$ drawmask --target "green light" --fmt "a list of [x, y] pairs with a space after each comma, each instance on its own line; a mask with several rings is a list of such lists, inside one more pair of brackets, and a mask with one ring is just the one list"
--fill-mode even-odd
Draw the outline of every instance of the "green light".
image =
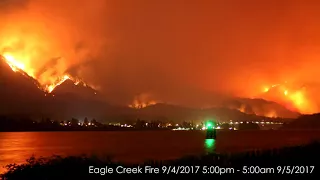
[[216, 145], [215, 144], [215, 140], [213, 139], [206, 139], [205, 142], [205, 149], [207, 153], [215, 153]]
[[206, 139], [205, 142], [207, 148], [212, 148], [214, 146], [215, 142], [215, 140], [213, 139]]
[[206, 124], [206, 128], [209, 129], [213, 129], [214, 128], [214, 124], [211, 122], [207, 122]]

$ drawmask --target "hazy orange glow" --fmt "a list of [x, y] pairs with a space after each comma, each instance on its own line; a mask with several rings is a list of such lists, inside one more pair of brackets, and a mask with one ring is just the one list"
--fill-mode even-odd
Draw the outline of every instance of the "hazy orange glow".
[[144, 108], [151, 105], [154, 105], [158, 102], [154, 101], [146, 102], [142, 102], [134, 101], [133, 104], [131, 104], [128, 106], [132, 108], [139, 109]]
[[[47, 55], [43, 55], [40, 53], [42, 49], [40, 48], [47, 44], [46, 39], [45, 41], [45, 36], [41, 37], [37, 35], [33, 35], [29, 33], [20, 34], [15, 31], [18, 27], [24, 25], [16, 23], [16, 27], [13, 25], [12, 29], [10, 28], [7, 29], [6, 36], [2, 37], [1, 42], [0, 49], [0, 53], [5, 59], [12, 69], [14, 71], [21, 70], [28, 74], [31, 77], [37, 79], [42, 86], [45, 91], [50, 92], [58, 85], [59, 85], [64, 81], [70, 78], [63, 74], [63, 70], [59, 73], [55, 75], [50, 74], [46, 71], [39, 74], [38, 73], [43, 63], [43, 58], [47, 57]], [[22, 42], [23, 46], [20, 46]], [[60, 67], [63, 68], [63, 66]]]
[[[166, 0], [158, 1], [137, 0], [130, 2], [122, 0], [76, 0], [60, 1], [54, 0], [10, 1], [1, 2], [0, 23], [0, 52], [14, 71], [21, 69], [38, 81], [48, 93], [67, 79], [72, 79], [76, 85], [80, 82], [77, 77], [91, 85], [99, 85], [108, 102], [139, 107], [156, 102], [169, 102], [186, 105], [209, 106], [219, 98], [232, 96], [249, 98], [254, 97], [275, 101], [289, 108], [305, 113], [320, 112], [319, 79], [320, 38], [319, 8], [320, 2], [300, 0], [294, 1], [286, 0], [282, 1], [272, 0], [267, 1], [245, 0], [204, 0], [198, 3], [193, 0], [177, 1]], [[151, 92], [153, 97], [142, 101], [134, 95]], [[276, 112], [267, 112], [268, 116], [276, 116]], [[244, 111], [245, 107], [238, 109]]]
[[[22, 71], [26, 73], [31, 77], [37, 79], [33, 73], [34, 72], [33, 69], [27, 66], [23, 63], [23, 61], [16, 60], [15, 56], [12, 55], [8, 53], [4, 53], [2, 56], [4, 57], [7, 63], [11, 68], [14, 72]], [[51, 93], [56, 87], [60, 85], [67, 80], [71, 80], [73, 81], [75, 85], [77, 85], [81, 82], [83, 86], [87, 86], [86, 83], [85, 83], [79, 79], [71, 77], [71, 76], [66, 74], [61, 77], [46, 77], [49, 79], [45, 82], [48, 82], [48, 80], [56, 79], [54, 83], [53, 81], [51, 84], [40, 83], [42, 82], [40, 80], [39, 83], [44, 86], [40, 87], [40, 88], [46, 92]]]
[[158, 102], [154, 100], [153, 100], [151, 95], [147, 93], [143, 94], [142, 94], [135, 96], [135, 97], [132, 103], [128, 105], [129, 107], [137, 109], [144, 108], [148, 106], [153, 105], [157, 103], [159, 103], [159, 100]]
[[[77, 33], [79, 30], [70, 26], [67, 27], [68, 22], [63, 18], [53, 13], [59, 11], [59, 4], [54, 1], [47, 1], [45, 2], [36, 0], [28, 3], [27, 9], [15, 9], [10, 13], [4, 13], [0, 15], [1, 25], [0, 50], [0, 54], [5, 58], [7, 62], [14, 71], [21, 70], [38, 81], [42, 86], [43, 90], [47, 92], [52, 92], [57, 85], [59, 85], [68, 79], [73, 80], [76, 85], [82, 81], [75, 77], [81, 74], [79, 67], [72, 75], [68, 71], [71, 67], [79, 64], [79, 62], [85, 62], [84, 56], [85, 57], [89, 55], [85, 50], [81, 50], [75, 51], [75, 42], [80, 41]], [[93, 50], [90, 55], [94, 55]], [[89, 9], [94, 7], [88, 7]]]
[[313, 102], [308, 96], [308, 92], [305, 87], [296, 88], [292, 88], [290, 89], [289, 85], [286, 83], [282, 84], [278, 84], [272, 85], [268, 87], [265, 87], [262, 95], [259, 95], [259, 96], [268, 100], [276, 101], [277, 102], [286, 106], [288, 109], [295, 110], [302, 113], [312, 113], [317, 111], [317, 109]]
[[[3, 55], [6, 60], [8, 64], [12, 69], [12, 70], [16, 72], [16, 71], [21, 70], [25, 71], [25, 69], [26, 69], [24, 64], [19, 62], [16, 60], [15, 59], [12, 55], [6, 53], [4, 54]], [[33, 74], [31, 73], [30, 73], [31, 75]]]

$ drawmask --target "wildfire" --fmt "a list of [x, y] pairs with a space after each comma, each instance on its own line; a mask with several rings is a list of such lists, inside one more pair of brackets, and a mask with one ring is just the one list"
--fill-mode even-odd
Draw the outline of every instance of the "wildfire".
[[288, 108], [292, 110], [296, 110], [302, 113], [311, 113], [314, 111], [314, 107], [307, 97], [307, 93], [304, 88], [290, 88], [290, 86], [286, 83], [282, 84], [275, 84], [264, 88], [263, 90], [263, 94], [264, 98], [278, 102], [282, 104], [286, 104]]
[[24, 64], [17, 62], [14, 58], [14, 57], [8, 54], [4, 54], [3, 56], [6, 60], [6, 61], [13, 71], [17, 72], [19, 69], [22, 70], [26, 69], [25, 68]]
[[67, 80], [69, 80], [73, 81], [74, 85], [79, 85], [81, 82], [83, 86], [87, 86], [88, 85], [81, 80], [76, 78], [74, 78], [69, 75], [65, 75], [61, 78], [57, 78], [59, 79], [56, 81], [57, 82], [50, 85], [47, 85], [45, 89], [45, 91], [51, 93], [56, 87], [60, 85]]
[[21, 71], [22, 71], [28, 74], [29, 76], [34, 78], [34, 70], [32, 68], [28, 68], [25, 64], [18, 60], [12, 55], [9, 53], [5, 53], [1, 56], [3, 56], [6, 62], [11, 68], [14, 72]]
[[[311, 113], [316, 111], [314, 105], [309, 101], [307, 97], [307, 93], [304, 88], [290, 88], [288, 84], [284, 83], [285, 84], [276, 84], [264, 87], [262, 91], [264, 96], [263, 98], [277, 102], [281, 104], [286, 104], [286, 107], [292, 110], [296, 110], [302, 113]], [[6, 52], [2, 54], [6, 62], [14, 72], [23, 72], [33, 78], [37, 80], [39, 78], [34, 75], [35, 71], [31, 68], [29, 64], [23, 62], [29, 62], [24, 60], [22, 56], [16, 56], [11, 53]], [[67, 80], [71, 80], [75, 85], [79, 85], [88, 86], [81, 79], [73, 77], [68, 74], [64, 74], [61, 76], [48, 78], [52, 81], [46, 81], [46, 83], [38, 80], [39, 84], [41, 85], [40, 89], [47, 93], [51, 93], [56, 87], [60, 85]], [[143, 108], [157, 103], [152, 99], [149, 94], [143, 94], [136, 97], [132, 103], [128, 106], [132, 108]], [[271, 112], [267, 115], [270, 117], [274, 117], [276, 116], [275, 112]], [[246, 108], [241, 106], [238, 110], [244, 112]]]
[[145, 93], [143, 94], [137, 95], [134, 99], [132, 103], [128, 105], [129, 107], [137, 109], [145, 108], [145, 107], [156, 104], [157, 102], [154, 100], [153, 99], [151, 94]]
[[50, 86], [47, 86], [46, 90], [50, 93], [58, 86], [60, 85], [67, 80], [71, 79], [70, 78], [68, 75], [64, 75], [63, 78], [59, 79], [57, 82], [57, 83], [49, 85]]
[[[27, 68], [23, 63], [18, 60], [12, 55], [8, 53], [5, 53], [1, 56], [3, 56], [6, 62], [14, 72], [24, 72], [34, 79], [36, 79], [38, 78], [34, 76], [33, 71], [31, 68]], [[51, 93], [56, 87], [60, 85], [67, 80], [72, 80], [75, 85], [79, 85], [80, 83], [84, 86], [86, 86], [88, 85], [81, 80], [77, 78], [75, 78], [67, 74], [66, 74], [61, 77], [57, 77], [55, 82], [50, 84], [40, 84], [43, 86], [39, 88], [48, 93]]]
[[130, 104], [129, 107], [137, 109], [145, 108], [145, 107], [156, 104], [156, 102], [155, 101], [145, 102], [140, 102], [136, 101], [134, 102], [132, 103], [134, 104]]

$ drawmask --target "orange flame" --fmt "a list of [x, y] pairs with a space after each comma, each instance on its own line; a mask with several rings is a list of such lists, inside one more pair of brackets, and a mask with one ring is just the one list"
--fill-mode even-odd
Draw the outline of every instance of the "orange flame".
[[153, 101], [152, 98], [150, 94], [144, 93], [146, 94], [142, 94], [135, 97], [132, 103], [128, 105], [129, 107], [137, 109], [145, 108], [145, 107], [156, 104], [157, 103], [154, 99]]
[[304, 89], [300, 88], [296, 89], [292, 88], [290, 89], [288, 83], [283, 83], [285, 84], [277, 84], [269, 86], [265, 86], [263, 91], [263, 95], [269, 92], [269, 96], [265, 97], [266, 99], [278, 102], [278, 103], [290, 105], [287, 107], [292, 110], [296, 110], [300, 112], [301, 113], [311, 113], [315, 111], [315, 107], [312, 103], [307, 97], [307, 93]]
[[[5, 53], [1, 56], [3, 56], [6, 62], [14, 72], [22, 71], [29, 75], [31, 77], [36, 79], [36, 78], [33, 73], [33, 69], [30, 68], [18, 60], [12, 55], [9, 53]], [[41, 84], [41, 82], [38, 82], [44, 87], [41, 87], [39, 88], [48, 93], [51, 93], [56, 87], [60, 85], [67, 80], [71, 80], [73, 81], [75, 85], [79, 85], [81, 82], [83, 86], [88, 86], [83, 81], [77, 78], [71, 77], [70, 75], [66, 74], [61, 77], [57, 77], [54, 83], [48, 84]]]
[[13, 71], [18, 72], [16, 71], [21, 70], [27, 73], [29, 76], [34, 77], [33, 72], [34, 71], [30, 68], [28, 68], [24, 65], [26, 64], [21, 63], [20, 61], [15, 59], [14, 56], [8, 53], [4, 53], [3, 56], [5, 59], [7, 63], [11, 68]]

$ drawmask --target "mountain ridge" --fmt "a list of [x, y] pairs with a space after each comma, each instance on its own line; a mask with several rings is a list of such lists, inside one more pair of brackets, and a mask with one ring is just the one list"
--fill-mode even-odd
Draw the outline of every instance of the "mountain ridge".
[[[99, 93], [89, 86], [78, 86], [70, 80], [67, 80], [53, 90], [52, 93], [46, 93], [39, 88], [39, 83], [33, 78], [22, 72], [14, 72], [1, 56], [0, 73], [0, 94], [2, 102], [0, 113], [22, 113], [41, 117], [46, 116], [58, 119], [63, 119], [72, 117], [82, 119], [85, 117], [90, 117], [98, 119], [115, 120], [134, 120], [138, 118], [151, 119], [162, 119], [178, 121], [191, 120], [215, 117], [222, 120], [233, 119], [254, 119], [262, 117], [254, 115], [250, 111], [252, 104], [262, 104], [261, 106], [268, 104], [274, 104], [274, 102], [270, 102], [263, 100], [250, 100], [246, 98], [236, 98], [227, 100], [219, 106], [204, 109], [196, 108], [189, 108], [177, 105], [160, 103], [140, 109], [135, 109], [123, 106], [116, 106], [107, 103]], [[242, 112], [239, 109], [246, 103], [247, 111]], [[292, 117], [292, 114], [287, 117]]]

